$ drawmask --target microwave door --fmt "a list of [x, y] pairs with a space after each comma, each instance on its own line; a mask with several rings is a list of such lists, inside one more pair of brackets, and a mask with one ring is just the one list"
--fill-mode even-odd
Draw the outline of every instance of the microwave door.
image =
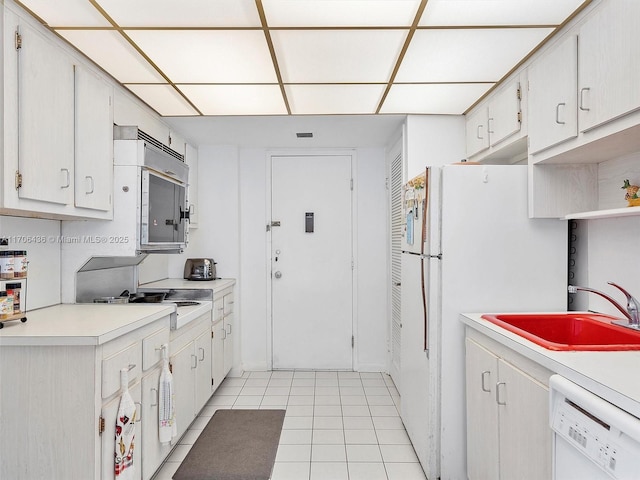
[[176, 199], [179, 190], [183, 190], [176, 184], [150, 172], [149, 177], [149, 202], [148, 235], [148, 243], [153, 244], [177, 242], [184, 237], [179, 237], [180, 227], [184, 232], [183, 222], [181, 222], [180, 215], [176, 210], [178, 209]]

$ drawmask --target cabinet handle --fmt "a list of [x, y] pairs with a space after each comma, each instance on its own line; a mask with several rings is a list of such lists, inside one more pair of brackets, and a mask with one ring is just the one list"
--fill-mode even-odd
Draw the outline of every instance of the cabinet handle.
[[563, 125], [567, 122], [563, 121], [560, 121], [559, 117], [560, 107], [566, 105], [566, 103], [558, 103], [556, 106], [556, 116], [555, 120], [557, 124]]
[[205, 352], [204, 348], [199, 348], [199, 350], [201, 354], [201, 358], [199, 358], [199, 361], [204, 361], [205, 357]]
[[191, 356], [192, 362], [191, 369], [193, 369], [197, 368], [198, 359], [196, 355], [192, 354]]
[[485, 376], [490, 375], [490, 371], [488, 370], [481, 372], [481, 387], [483, 392], [487, 392], [490, 393], [491, 391], [491, 389], [486, 387], [486, 383], [485, 381], [487, 377]]
[[62, 167], [61, 172], [65, 174], [65, 181], [64, 179], [65, 184], [62, 185], [61, 188], [66, 188], [70, 187], [70, 173], [69, 169], [65, 168], [63, 168]]
[[223, 339], [224, 341], [227, 337], [227, 333], [225, 329], [223, 327], [222, 330], [221, 330], [223, 334]]
[[506, 401], [501, 401], [500, 388], [500, 386], [506, 386], [506, 383], [504, 382], [498, 382], [496, 385], [496, 401], [498, 405], [505, 405], [507, 404]]
[[230, 335], [231, 335], [232, 331], [232, 326], [233, 325], [229, 324], [227, 325], [228, 329], [227, 333]]
[[585, 87], [580, 90], [580, 104], [579, 106], [580, 110], [585, 111], [589, 111], [590, 109], [585, 107], [584, 104], [584, 93], [591, 90], [590, 89], [589, 87]]
[[85, 178], [88, 182], [87, 181], [88, 188], [87, 188], [85, 193], [88, 194], [93, 194], [94, 192], [94, 181], [92, 176], [86, 176]]
[[476, 137], [481, 140], [483, 139], [483, 134], [482, 136], [481, 131], [483, 127], [481, 124], [477, 126]]
[[153, 403], [149, 406], [153, 407], [157, 407], [158, 406], [159, 398], [159, 393], [158, 389], [154, 388], [151, 388], [152, 395], [155, 400], [155, 403]]
[[195, 205], [190, 203], [188, 211], [190, 216], [195, 214]]
[[136, 414], [137, 422], [141, 422], [142, 418], [141, 414], [142, 410], [142, 404], [139, 402], [134, 402], [136, 406]]
[[492, 129], [492, 124], [491, 124], [494, 119], [492, 118], [488, 118], [488, 123], [487, 121], [488, 127], [488, 133], [491, 134], [495, 133]]

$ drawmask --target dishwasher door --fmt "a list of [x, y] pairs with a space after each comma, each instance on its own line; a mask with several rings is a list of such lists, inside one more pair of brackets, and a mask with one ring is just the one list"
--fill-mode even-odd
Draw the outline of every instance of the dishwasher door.
[[596, 480], [600, 479], [633, 480], [637, 479], [640, 471], [640, 420], [565, 378], [554, 374], [550, 379], [550, 426], [554, 432], [553, 445], [553, 480]]

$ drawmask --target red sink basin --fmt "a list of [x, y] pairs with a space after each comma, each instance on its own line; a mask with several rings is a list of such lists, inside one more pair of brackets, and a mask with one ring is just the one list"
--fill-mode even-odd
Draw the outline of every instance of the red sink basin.
[[509, 331], [519, 335], [549, 350], [570, 351], [607, 351], [640, 350], [640, 332], [617, 325], [612, 324], [612, 320], [620, 320], [614, 317], [605, 315], [588, 313], [532, 314], [486, 314], [481, 317]]

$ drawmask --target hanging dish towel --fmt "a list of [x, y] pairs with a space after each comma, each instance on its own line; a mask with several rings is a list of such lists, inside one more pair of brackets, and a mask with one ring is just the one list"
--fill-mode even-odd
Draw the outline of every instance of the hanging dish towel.
[[173, 380], [169, 365], [167, 350], [168, 350], [166, 343], [162, 348], [163, 365], [159, 383], [159, 407], [158, 411], [159, 429], [159, 441], [163, 444], [169, 443], [177, 434], [177, 426], [175, 416], [175, 406], [174, 397]]
[[129, 480], [134, 479], [134, 445], [136, 414], [136, 407], [128, 389], [128, 369], [121, 369], [121, 382], [122, 394], [116, 420], [115, 447], [115, 478], [119, 480]]

